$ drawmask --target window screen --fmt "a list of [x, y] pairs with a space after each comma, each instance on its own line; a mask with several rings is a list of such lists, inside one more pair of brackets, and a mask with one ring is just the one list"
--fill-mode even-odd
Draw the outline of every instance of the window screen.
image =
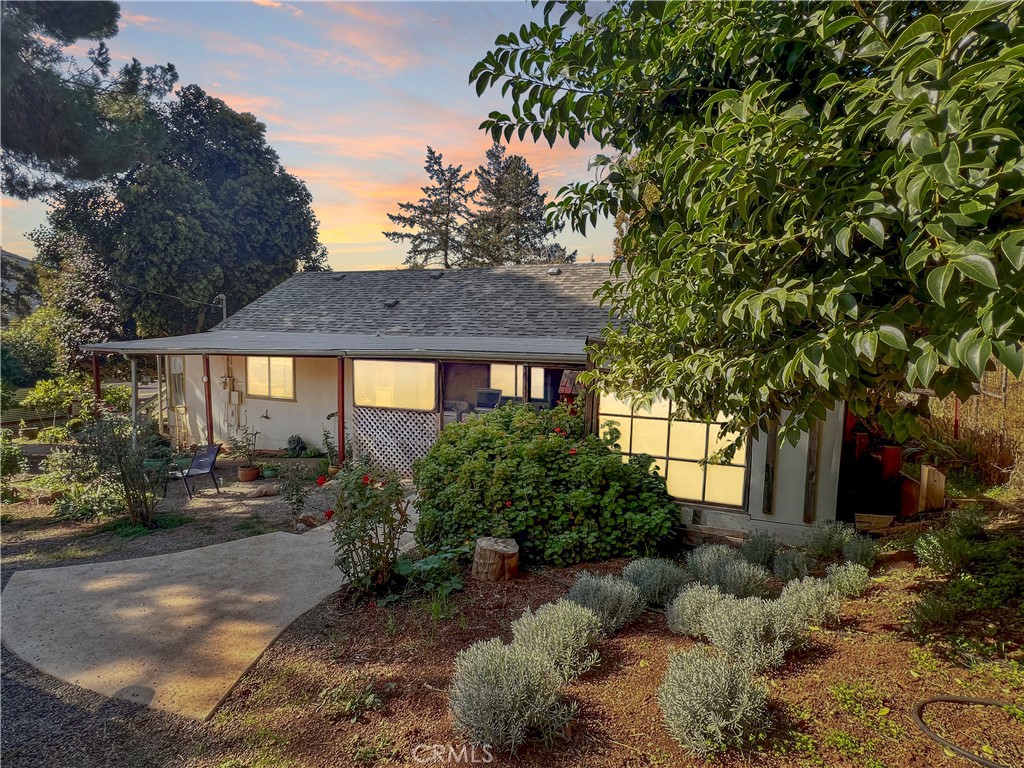
[[379, 360], [354, 360], [353, 365], [355, 405], [409, 410], [432, 411], [436, 408], [436, 368], [435, 363]]

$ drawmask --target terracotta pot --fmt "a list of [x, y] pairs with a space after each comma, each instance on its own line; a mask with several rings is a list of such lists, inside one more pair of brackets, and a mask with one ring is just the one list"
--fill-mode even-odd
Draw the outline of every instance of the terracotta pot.
[[238, 467], [237, 472], [238, 480], [241, 482], [252, 482], [258, 479], [260, 475], [260, 468], [256, 467]]
[[342, 467], [339, 465], [329, 465], [327, 472], [330, 477], [334, 477], [341, 471]]

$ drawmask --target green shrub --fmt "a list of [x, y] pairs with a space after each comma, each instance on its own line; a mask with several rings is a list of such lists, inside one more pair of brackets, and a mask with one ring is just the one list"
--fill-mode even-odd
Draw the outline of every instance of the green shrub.
[[778, 550], [778, 545], [774, 537], [765, 532], [757, 531], [745, 539], [739, 550], [741, 557], [750, 563], [770, 570], [773, 566], [774, 560]]
[[749, 669], [729, 662], [726, 658], [706, 648], [699, 647], [670, 656], [668, 671], [657, 695], [668, 732], [682, 745], [703, 758], [709, 758], [728, 749], [752, 746], [764, 736], [768, 714], [766, 686], [754, 679]]
[[687, 568], [695, 579], [705, 584], [710, 583], [713, 571], [717, 568], [720, 563], [735, 561], [740, 557], [738, 551], [732, 547], [722, 544], [704, 544], [697, 547], [688, 554], [687, 561]]
[[340, 493], [334, 507], [334, 539], [336, 551], [335, 563], [355, 589], [368, 591], [380, 588], [389, 582], [393, 574], [398, 554], [400, 537], [405, 531], [408, 520], [404, 493], [398, 475], [393, 471], [381, 475], [370, 469], [368, 464], [355, 464], [342, 469], [334, 478]]
[[641, 558], [628, 564], [623, 572], [623, 578], [637, 586], [646, 604], [661, 606], [665, 605], [677, 595], [680, 589], [690, 578], [688, 572], [671, 560], [658, 558]]
[[73, 483], [64, 487], [53, 503], [52, 514], [60, 519], [71, 520], [83, 520], [97, 517], [118, 515], [125, 511], [124, 500], [115, 488], [105, 483], [94, 482], [89, 484]]
[[771, 577], [768, 571], [759, 566], [738, 559], [736, 560], [723, 560], [714, 567], [707, 582], [710, 585], [718, 587], [722, 592], [740, 597], [764, 597], [770, 593], [771, 583]]
[[979, 538], [984, 532], [986, 520], [983, 509], [979, 504], [972, 503], [957, 507], [952, 510], [946, 527], [951, 532], [965, 539], [972, 540]]
[[682, 588], [675, 599], [666, 608], [666, 618], [669, 629], [675, 633], [692, 637], [699, 637], [702, 633], [702, 623], [705, 614], [716, 607], [722, 601], [736, 599], [730, 595], [725, 595], [716, 587], [698, 583], [688, 585]]
[[578, 576], [566, 599], [591, 610], [597, 615], [605, 632], [611, 634], [638, 618], [643, 612], [645, 605], [638, 586], [614, 575], [597, 576], [585, 571]]
[[972, 559], [974, 544], [954, 531], [946, 529], [928, 531], [918, 538], [914, 545], [914, 552], [920, 564], [944, 575], [951, 576], [958, 574], [966, 568]]
[[931, 593], [924, 596], [911, 608], [910, 622], [911, 630], [918, 634], [922, 634], [939, 629], [944, 629], [952, 625], [957, 620], [958, 609], [952, 602], [940, 594]]
[[13, 442], [14, 434], [12, 430], [4, 429], [0, 433], [0, 480], [6, 481], [15, 475], [25, 472], [27, 468], [27, 460], [21, 448]]
[[109, 386], [102, 389], [101, 394], [101, 398], [104, 405], [117, 411], [123, 413], [131, 413], [131, 388], [128, 386]]
[[602, 626], [599, 617], [591, 610], [566, 599], [539, 606], [536, 612], [531, 612], [529, 608], [512, 624], [514, 643], [539, 653], [550, 661], [562, 684], [568, 683], [594, 666], [599, 658], [594, 647], [602, 636]]
[[814, 562], [806, 553], [795, 549], [788, 549], [777, 553], [773, 566], [773, 571], [776, 578], [785, 582], [805, 577], [810, 573]]
[[853, 527], [837, 521], [819, 521], [813, 525], [805, 537], [804, 548], [814, 557], [819, 560], [825, 560], [842, 556], [844, 546], [856, 535], [856, 531]]
[[394, 572], [407, 580], [407, 585], [415, 589], [420, 589], [430, 595], [443, 600], [454, 592], [461, 590], [464, 586], [461, 569], [460, 559], [472, 553], [472, 546], [466, 546], [455, 550], [440, 552], [417, 558], [406, 555], [398, 558]]
[[843, 564], [831, 564], [826, 570], [826, 580], [836, 591], [841, 598], [849, 598], [859, 596], [864, 593], [870, 584], [869, 572], [866, 567], [853, 563], [845, 563]]
[[428, 551], [456, 547], [486, 535], [516, 538], [524, 561], [562, 565], [592, 560], [647, 554], [667, 533], [679, 514], [666, 491], [663, 479], [649, 472], [650, 457], [635, 457], [623, 464], [620, 454], [596, 436], [585, 434], [583, 419], [564, 406], [538, 412], [529, 407], [511, 405], [445, 427], [429, 453], [413, 464], [420, 516], [416, 531], [417, 542]]
[[325, 713], [332, 720], [344, 719], [356, 723], [367, 711], [378, 711], [384, 708], [383, 692], [395, 686], [393, 684], [383, 685], [375, 677], [362, 673], [354, 673], [340, 683], [322, 691], [317, 700], [317, 710]]
[[37, 439], [39, 443], [62, 444], [67, 443], [70, 439], [70, 432], [68, 428], [59, 426], [51, 426], [40, 429]]
[[801, 630], [809, 626], [821, 627], [835, 625], [839, 620], [841, 605], [839, 594], [830, 581], [806, 577], [801, 579], [790, 581], [784, 588], [779, 598], [777, 607], [781, 616], [796, 623], [797, 627]]
[[851, 537], [843, 546], [842, 554], [845, 561], [859, 565], [869, 569], [874, 565], [881, 550], [880, 545], [869, 536], [858, 533]]
[[100, 476], [100, 469], [95, 457], [80, 447], [56, 447], [40, 462], [40, 468], [47, 476], [49, 487], [54, 487], [77, 483], [89, 483]]
[[287, 441], [287, 446], [288, 456], [292, 458], [301, 458], [306, 450], [306, 445], [303, 439], [300, 435], [296, 434], [290, 436]]
[[798, 641], [800, 628], [796, 617], [784, 614], [778, 601], [770, 601], [754, 597], [722, 601], [706, 612], [701, 622], [701, 634], [714, 646], [737, 664], [749, 666], [755, 672], [779, 666], [784, 662], [785, 655]]
[[477, 643], [459, 652], [455, 662], [455, 674], [449, 690], [450, 706], [456, 730], [473, 743], [513, 751], [535, 734], [548, 742], [561, 733], [575, 712], [575, 708], [562, 700], [557, 691], [559, 678], [548, 659], [540, 651], [515, 643], [507, 646], [497, 639]]

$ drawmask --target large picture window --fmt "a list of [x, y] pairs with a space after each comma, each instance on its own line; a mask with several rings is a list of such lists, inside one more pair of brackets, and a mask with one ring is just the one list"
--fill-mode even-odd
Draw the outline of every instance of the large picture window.
[[434, 363], [422, 362], [378, 360], [353, 360], [353, 366], [355, 406], [362, 406], [427, 411], [433, 411], [436, 407], [436, 367]]
[[730, 440], [718, 438], [722, 421], [709, 424], [681, 419], [670, 419], [673, 409], [669, 401], [657, 401], [645, 409], [634, 408], [610, 394], [602, 394], [599, 401], [600, 433], [605, 434], [609, 426], [615, 426], [621, 434], [616, 444], [625, 457], [638, 454], [647, 454], [655, 458], [654, 469], [665, 478], [669, 495], [680, 500], [724, 506], [743, 506], [746, 473], [746, 447], [742, 444], [729, 463], [721, 462], [718, 455]]
[[246, 390], [249, 397], [289, 400], [295, 400], [294, 373], [294, 359], [290, 357], [246, 357]]

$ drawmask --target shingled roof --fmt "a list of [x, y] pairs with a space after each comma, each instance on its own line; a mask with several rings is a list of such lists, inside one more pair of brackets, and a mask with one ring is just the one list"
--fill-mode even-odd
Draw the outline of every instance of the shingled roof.
[[587, 360], [587, 340], [600, 336], [610, 317], [593, 294], [610, 276], [608, 264], [542, 264], [458, 270], [406, 270], [298, 273], [208, 332], [181, 336], [83, 345], [82, 351], [131, 355], [200, 354], [368, 357], [415, 359], [512, 360], [520, 362], [582, 364]]
[[593, 295], [609, 277], [609, 264], [545, 264], [452, 270], [398, 270], [355, 272], [301, 272], [293, 276], [216, 327], [221, 330], [364, 334], [384, 336], [464, 336], [541, 339], [598, 336], [608, 321], [608, 312]]

